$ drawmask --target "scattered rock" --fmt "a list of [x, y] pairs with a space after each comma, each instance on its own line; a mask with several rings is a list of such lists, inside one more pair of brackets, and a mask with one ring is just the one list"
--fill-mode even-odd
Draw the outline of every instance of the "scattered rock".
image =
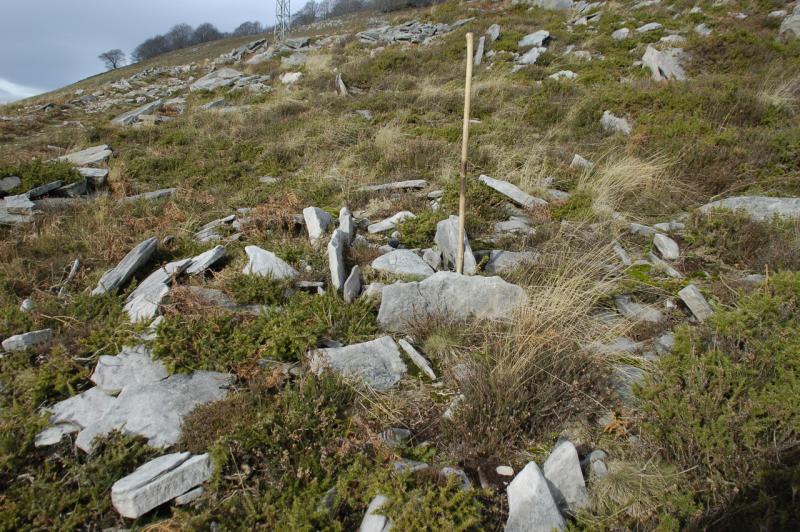
[[653, 238], [653, 243], [663, 258], [667, 260], [676, 260], [679, 258], [680, 252], [678, 244], [671, 238], [661, 233], [657, 233]]
[[657, 323], [664, 320], [664, 315], [657, 309], [651, 306], [641, 304], [632, 301], [629, 295], [619, 295], [614, 297], [614, 301], [617, 308], [620, 313], [627, 318], [637, 321], [643, 321], [653, 323]]
[[432, 380], [436, 380], [437, 379], [436, 375], [427, 359], [415, 349], [408, 339], [401, 339], [397, 342], [403, 350], [417, 367], [421, 371]]
[[88, 166], [106, 161], [113, 153], [107, 145], [99, 145], [65, 155], [57, 158], [57, 160], [69, 162], [76, 166]]
[[385, 287], [384, 283], [370, 283], [363, 289], [361, 297], [366, 300], [371, 300], [379, 302], [382, 300], [382, 294]]
[[495, 227], [494, 228], [496, 233], [512, 233], [524, 235], [534, 235], [536, 231], [530, 225], [530, 221], [526, 218], [512, 216], [509, 220], [495, 223]]
[[575, 72], [568, 70], [563, 70], [558, 72], [557, 72], [548, 76], [551, 79], [557, 80], [566, 79], [573, 79], [577, 78], [577, 74]]
[[256, 246], [246, 246], [245, 251], [249, 260], [242, 273], [249, 275], [258, 275], [264, 277], [270, 277], [277, 280], [294, 279], [299, 273], [287, 263], [272, 252], [263, 249]]
[[[98, 387], [94, 387], [44, 409], [51, 413], [49, 421], [58, 431], [60, 426], [63, 433], [76, 432], [98, 421], [113, 405], [116, 399], [103, 391]], [[64, 425], [68, 426], [66, 431], [63, 431]], [[53, 443], [58, 443], [59, 439]]]
[[534, 262], [539, 259], [540, 254], [536, 252], [516, 252], [498, 250], [480, 251], [475, 254], [481, 259], [488, 256], [488, 260], [482, 269], [487, 273], [494, 274], [502, 274], [507, 273], [524, 264]]
[[612, 39], [619, 41], [619, 40], [623, 40], [628, 38], [630, 34], [630, 29], [628, 28], [621, 28], [619, 29], [614, 31], [611, 35]]
[[346, 207], [342, 207], [339, 214], [339, 230], [345, 234], [347, 238], [347, 242], [351, 243], [354, 239], [356, 235], [356, 225], [352, 214]]
[[357, 377], [370, 387], [378, 391], [387, 391], [403, 378], [407, 371], [397, 346], [392, 338], [387, 335], [372, 341], [343, 347], [320, 349], [310, 352], [310, 366], [312, 371], [318, 375], [328, 368], [347, 377]]
[[535, 64], [538, 59], [540, 55], [547, 51], [547, 49], [543, 47], [534, 47], [529, 50], [520, 56], [516, 62], [520, 65], [530, 65]]
[[411, 439], [412, 432], [407, 429], [399, 427], [392, 427], [381, 432], [377, 435], [381, 442], [391, 447], [399, 447]]
[[706, 213], [715, 209], [726, 209], [734, 211], [744, 211], [752, 218], [759, 221], [768, 221], [776, 216], [788, 218], [800, 218], [800, 198], [793, 197], [738, 196], [715, 201], [699, 207], [701, 212]]
[[118, 355], [114, 356], [102, 355], [99, 359], [94, 371], [90, 379], [96, 384], [97, 388], [108, 394], [118, 394], [125, 386], [146, 384], [159, 381], [168, 377], [168, 372], [162, 362], [152, 360], [150, 351], [143, 344], [132, 347], [124, 347]]
[[368, 225], [368, 232], [372, 234], [379, 233], [394, 229], [399, 223], [407, 219], [415, 218], [415, 215], [409, 211], [402, 211], [380, 222]]
[[575, 447], [570, 441], [560, 441], [543, 465], [543, 471], [552, 495], [559, 507], [563, 510], [573, 514], [589, 506], [589, 498], [581, 469], [579, 457]]
[[543, 30], [539, 30], [525, 36], [517, 43], [519, 48], [532, 47], [542, 47], [545, 43], [550, 37], [549, 31]]
[[654, 346], [656, 351], [659, 356], [663, 356], [670, 353], [674, 347], [675, 341], [675, 337], [674, 333], [670, 332], [666, 332], [658, 337], [654, 342]]
[[122, 201], [129, 202], [133, 202], [142, 200], [149, 201], [159, 200], [170, 197], [177, 192], [177, 188], [166, 188], [134, 195], [125, 197]]
[[511, 284], [497, 277], [464, 276], [449, 272], [439, 272], [420, 282], [396, 283], [384, 287], [377, 323], [386, 331], [401, 331], [410, 323], [417, 319], [422, 319], [441, 314], [460, 320], [472, 318], [495, 320], [508, 318], [516, 308], [527, 303], [527, 296], [521, 287]]
[[279, 79], [285, 85], [289, 86], [294, 84], [298, 82], [303, 76], [302, 72], [286, 72], [281, 75]]
[[26, 298], [21, 302], [20, 306], [20, 310], [25, 313], [29, 313], [34, 310], [36, 305], [35, 304], [34, 300], [30, 298]]
[[382, 495], [377, 495], [372, 500], [369, 505], [360, 525], [358, 532], [388, 532], [392, 527], [390, 520], [385, 516], [379, 513], [381, 507], [388, 503], [388, 499]]
[[681, 299], [686, 305], [698, 321], [703, 322], [715, 313], [699, 290], [694, 284], [690, 284], [678, 292], [678, 294]]
[[191, 258], [169, 263], [159, 268], [142, 281], [128, 297], [124, 309], [133, 323], [152, 319], [157, 313], [162, 300], [168, 294], [171, 281], [185, 271], [191, 263]]
[[[456, 269], [456, 265], [458, 254], [458, 242], [459, 238], [458, 231], [458, 217], [452, 214], [448, 219], [438, 222], [434, 240], [442, 255], [442, 267], [449, 269]], [[469, 243], [469, 239], [465, 232], [464, 237], [464, 247], [463, 274], [471, 275], [477, 272], [477, 264]]]
[[307, 231], [312, 244], [317, 244], [321, 238], [333, 221], [331, 215], [325, 211], [316, 207], [308, 207], [303, 210], [303, 215]]
[[226, 256], [227, 252], [225, 246], [218, 245], [192, 258], [190, 266], [186, 270], [187, 275], [197, 275], [205, 272], [209, 268]]
[[220, 88], [229, 86], [236, 82], [243, 74], [236, 70], [229, 68], [222, 68], [206, 75], [194, 82], [190, 87], [190, 91], [206, 90], [213, 91]]
[[36, 205], [31, 201], [27, 193], [14, 196], [8, 196], [4, 198], [4, 206], [6, 211], [11, 214], [18, 215], [31, 215], [35, 210]]
[[461, 485], [460, 488], [462, 490], [467, 490], [472, 488], [472, 483], [467, 475], [463, 470], [459, 468], [449, 467], [444, 467], [440, 469], [440, 475], [446, 479], [452, 477], [456, 477], [459, 481]]
[[565, 529], [567, 524], [560, 512], [554, 499], [550, 492], [547, 481], [535, 462], [529, 462], [525, 467], [512, 481], [506, 489], [508, 495], [509, 515], [505, 528], [505, 532], [540, 532]]
[[645, 373], [642, 369], [635, 366], [627, 365], [617, 365], [612, 368], [611, 383], [615, 391], [626, 404], [633, 404], [636, 398], [633, 393], [633, 386], [641, 384], [645, 378]]
[[180, 506], [188, 505], [189, 504], [201, 497], [205, 490], [201, 487], [197, 487], [177, 497], [173, 501], [175, 505]]
[[639, 27], [634, 30], [638, 33], [645, 33], [662, 29], [663, 25], [659, 23], [655, 22], [651, 22], [643, 25]]
[[200, 110], [210, 110], [225, 107], [226, 102], [225, 98], [218, 98], [200, 106]]
[[574, 156], [570, 164], [570, 168], [580, 168], [584, 169], [589, 170], [593, 168], [593, 163], [578, 154], [574, 154]]
[[705, 23], [697, 24], [694, 28], [695, 33], [696, 33], [702, 37], [706, 37], [712, 34], [712, 29], [708, 27]]
[[361, 291], [361, 280], [360, 269], [358, 265], [355, 265], [352, 269], [350, 274], [347, 278], [343, 285], [343, 298], [346, 303], [352, 303], [357, 299]]
[[685, 276], [678, 271], [669, 264], [657, 256], [656, 256], [652, 251], [648, 253], [648, 260], [655, 270], [665, 273], [672, 278], [683, 279]]
[[216, 230], [223, 226], [232, 224], [237, 218], [236, 214], [232, 214], [223, 218], [217, 219], [210, 222], [201, 227], [198, 231], [194, 233], [194, 239], [200, 243], [205, 243], [217, 241], [222, 239], [222, 236]]
[[792, 15], [786, 17], [782, 22], [779, 29], [779, 35], [786, 40], [796, 39], [800, 38], [800, 4], [797, 4], [794, 9]]
[[102, 276], [92, 294], [97, 295], [115, 291], [127, 282], [138, 269], [150, 260], [157, 247], [157, 237], [151, 237], [138, 245], [132, 250], [118, 263], [116, 267], [108, 271]]
[[427, 277], [433, 274], [434, 270], [420, 257], [413, 251], [405, 249], [397, 249], [376, 258], [371, 265], [375, 270], [395, 275], [405, 275], [423, 277]]
[[627, 252], [618, 241], [614, 241], [612, 245], [612, 249], [619, 258], [622, 263], [626, 266], [630, 266], [632, 263], [630, 256]]
[[685, 224], [680, 222], [672, 221], [671, 222], [659, 223], [653, 225], [653, 228], [659, 231], [669, 233], [681, 231], [685, 229]]
[[670, 80], [685, 81], [686, 77], [685, 72], [680, 63], [684, 55], [683, 49], [679, 48], [672, 48], [662, 51], [648, 45], [645, 53], [642, 58], [643, 66], [648, 67], [651, 71], [651, 77], [653, 81], [666, 81]]
[[0, 179], [0, 193], [5, 193], [9, 192], [21, 184], [21, 179], [16, 176], [3, 177], [5, 178]]
[[327, 246], [327, 250], [332, 287], [337, 291], [343, 288], [345, 281], [346, 272], [344, 258], [344, 251], [347, 244], [347, 235], [339, 229], [336, 229], [333, 234]]
[[117, 126], [123, 126], [130, 125], [140, 120], [144, 116], [151, 115], [160, 109], [162, 105], [162, 100], [156, 100], [131, 111], [126, 112], [111, 120], [111, 124]]
[[605, 110], [601, 118], [601, 126], [605, 131], [613, 133], [621, 133], [625, 135], [630, 135], [632, 131], [632, 126], [625, 118], [621, 118], [616, 116], [608, 110]]
[[111, 489], [111, 498], [114, 508], [124, 517], [135, 519], [145, 514], [156, 507], [184, 494], [196, 486], [210, 479], [212, 472], [211, 461], [208, 454], [192, 455], [188, 452], [165, 455], [150, 461], [136, 469], [133, 473], [115, 482]]
[[494, 42], [500, 37], [501, 33], [501, 28], [499, 24], [493, 24], [487, 29], [486, 34], [489, 38], [490, 42]]

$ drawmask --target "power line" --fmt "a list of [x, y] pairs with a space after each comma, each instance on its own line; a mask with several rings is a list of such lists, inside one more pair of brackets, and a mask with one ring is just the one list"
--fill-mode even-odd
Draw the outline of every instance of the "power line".
[[275, 41], [280, 42], [284, 41], [289, 30], [291, 22], [290, 5], [290, 0], [276, 0], [276, 24], [274, 30]]

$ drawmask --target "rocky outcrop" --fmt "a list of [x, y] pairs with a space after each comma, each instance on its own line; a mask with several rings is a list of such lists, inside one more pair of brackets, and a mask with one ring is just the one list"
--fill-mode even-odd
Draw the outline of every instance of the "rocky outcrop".
[[642, 58], [643, 66], [649, 68], [651, 72], [652, 81], [667, 81], [671, 80], [682, 81], [686, 80], [685, 72], [680, 63], [684, 55], [683, 49], [679, 48], [670, 48], [661, 52], [649, 44]]
[[194, 82], [190, 87], [190, 91], [195, 91], [204, 90], [213, 91], [219, 88], [229, 86], [236, 82], [237, 79], [243, 76], [242, 72], [229, 68], [222, 68], [206, 75]]
[[395, 275], [404, 275], [420, 277], [426, 277], [433, 275], [434, 271], [422, 258], [411, 250], [403, 249], [398, 249], [385, 254], [375, 259], [371, 265], [375, 270]]
[[399, 349], [392, 338], [387, 335], [372, 341], [343, 347], [319, 349], [310, 353], [310, 367], [314, 373], [319, 374], [328, 369], [347, 377], [354, 377], [370, 387], [378, 391], [385, 391], [389, 389], [402, 379], [407, 370], [401, 358]]
[[726, 209], [734, 211], [742, 211], [748, 214], [752, 218], [759, 221], [768, 221], [775, 217], [780, 217], [796, 219], [800, 217], [800, 198], [792, 197], [738, 196], [715, 201], [707, 204], [700, 207], [700, 212], [707, 213], [715, 209]]

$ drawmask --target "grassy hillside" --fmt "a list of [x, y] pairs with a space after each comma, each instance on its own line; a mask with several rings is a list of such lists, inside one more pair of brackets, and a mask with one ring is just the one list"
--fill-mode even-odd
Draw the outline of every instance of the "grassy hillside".
[[[422, 44], [365, 45], [355, 33], [379, 24], [366, 15], [296, 32], [317, 42], [332, 34], [342, 36], [306, 53], [304, 65], [286, 66], [287, 51], [256, 65], [225, 64], [247, 75], [270, 76], [269, 90], [186, 91], [187, 84], [206, 74], [217, 57], [254, 39], [231, 39], [176, 52], [89, 79], [34, 99], [0, 107], [0, 175], [23, 178], [14, 195], [57, 179], [78, 181], [70, 164], [44, 162], [75, 150], [106, 143], [112, 150], [108, 181], [86, 200], [45, 209], [29, 223], [0, 227], [0, 339], [42, 328], [54, 331], [51, 343], [0, 357], [0, 530], [109, 528], [355, 530], [376, 493], [390, 500], [384, 510], [398, 530], [501, 530], [508, 519], [507, 483], [495, 467], [508, 464], [517, 473], [531, 460], [541, 465], [560, 438], [572, 441], [581, 457], [604, 450], [607, 474], [584, 470], [590, 502], [569, 519], [579, 530], [788, 529], [796, 528], [800, 425], [797, 322], [800, 291], [800, 222], [797, 217], [756, 220], [741, 212], [697, 210], [710, 201], [735, 196], [800, 197], [800, 39], [779, 38], [781, 19], [768, 13], [794, 7], [780, 1], [676, 2], [638, 6], [614, 1], [585, 14], [494, 2], [452, 2], [379, 16], [386, 23], [472, 21]], [[325, 246], [312, 243], [296, 215], [313, 205], [336, 217], [345, 206], [359, 218], [366, 242], [348, 248], [344, 263], [361, 268], [364, 283], [414, 280], [372, 268], [393, 232], [370, 234], [363, 228], [406, 209], [417, 216], [397, 225], [401, 248], [432, 248], [438, 222], [457, 212], [466, 31], [482, 37], [494, 23], [502, 30], [474, 71], [467, 194], [467, 232], [473, 250], [536, 251], [540, 257], [499, 274], [524, 289], [529, 302], [504, 321], [460, 320], [445, 312], [409, 323], [395, 339], [411, 336], [438, 376], [433, 381], [404, 357], [409, 373], [393, 388], [381, 393], [332, 373], [311, 374], [307, 352], [334, 342], [350, 345], [384, 336], [377, 319], [380, 303], [363, 297], [348, 305], [332, 286]], [[74, 448], [71, 435], [52, 447], [33, 446], [49, 417], [40, 410], [88, 389], [99, 358], [135, 344], [148, 325], [131, 323], [123, 309], [126, 298], [156, 267], [206, 250], [224, 243], [228, 257], [211, 272], [175, 281], [159, 310], [164, 317], [149, 348], [172, 374], [208, 370], [233, 374], [235, 383], [225, 399], [196, 408], [184, 421], [177, 450], [212, 454], [213, 475], [200, 498], [187, 506], [164, 505], [134, 521], [122, 517], [111, 507], [110, 486], [162, 451], [131, 435], [112, 433], [89, 455]], [[174, 81], [187, 109], [156, 125], [113, 126], [110, 120], [154, 98], [134, 92], [160, 91]], [[155, 235], [160, 243], [157, 253], [118, 294], [90, 295], [100, 278], [140, 242]], [[247, 275], [245, 245], [272, 251], [299, 272], [298, 280], [325, 283], [324, 295], [296, 288], [297, 283]], [[640, 62], [648, 46], [682, 48], [686, 81], [656, 81]], [[672, 223], [666, 232], [681, 250], [666, 273], [652, 235], [633, 232], [630, 224]], [[478, 181], [481, 174], [509, 182], [549, 203], [528, 210]], [[551, 38], [535, 63], [517, 69], [520, 38], [545, 29]], [[196, 287], [223, 291], [237, 305], [264, 305], [272, 310], [257, 315], [203, 302]], [[677, 293], [695, 284], [715, 313], [701, 323]], [[649, 323], [618, 312], [620, 294], [658, 310], [662, 318]], [[194, 238], [201, 226], [242, 210], [237, 229], [225, 225], [214, 244]], [[362, 186], [415, 179], [429, 182], [421, 192], [364, 192]], [[134, 80], [125, 92], [110, 86], [147, 68], [195, 65], [179, 75], [162, 72]], [[605, 110], [630, 121], [631, 134], [608, 132], [600, 123]], [[494, 225], [522, 215], [532, 230], [527, 233], [497, 233]], [[178, 190], [165, 200], [121, 201], [126, 196], [167, 188]], [[398, 475], [393, 464], [401, 458], [429, 463], [426, 471]], [[394, 447], [379, 436], [391, 426], [410, 430], [410, 439]], [[445, 465], [465, 470], [474, 488], [462, 491], [459, 479], [439, 473]], [[75, 258], [82, 264], [64, 296], [58, 293]], [[640, 377], [633, 386], [619, 386], [619, 372], [632, 367]], [[229, 105], [224, 111], [200, 109], [220, 97]], [[297, 84], [283, 84], [281, 73], [303, 72]], [[575, 153], [594, 163], [590, 169], [571, 164]], [[340, 73], [350, 95], [336, 94], [336, 74]], [[663, 27], [641, 34], [634, 29], [652, 21]], [[632, 31], [621, 40], [610, 35], [624, 26]], [[573, 71], [575, 79], [552, 79], [560, 71]], [[78, 103], [78, 90], [98, 101]], [[633, 260], [621, 263], [615, 243]], [[595, 11], [601, 18], [575, 23]]]

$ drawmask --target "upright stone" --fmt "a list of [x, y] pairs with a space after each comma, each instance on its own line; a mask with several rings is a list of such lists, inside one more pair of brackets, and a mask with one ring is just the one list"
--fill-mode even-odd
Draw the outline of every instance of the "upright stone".
[[551, 493], [561, 509], [574, 515], [579, 510], [589, 506], [589, 498], [581, 469], [579, 457], [575, 447], [570, 441], [561, 441], [551, 453], [543, 465], [544, 475], [548, 482]]
[[678, 292], [678, 294], [681, 299], [687, 306], [698, 321], [702, 322], [712, 316], [714, 312], [710, 305], [699, 290], [694, 284], [690, 284]]
[[101, 278], [92, 293], [94, 295], [104, 294], [108, 292], [114, 292], [128, 281], [134, 273], [146, 263], [148, 262], [156, 250], [158, 241], [156, 237], [152, 237], [139, 244], [132, 250], [112, 269], [106, 272]]
[[[434, 240], [442, 254], [442, 262], [443, 268], [450, 268], [455, 269], [458, 253], [458, 217], [452, 214], [448, 219], [438, 222]], [[477, 269], [477, 264], [469, 243], [468, 237], [465, 232], [464, 239], [464, 254], [463, 273], [469, 275], [476, 273]]]
[[505, 528], [505, 532], [549, 532], [553, 530], [564, 530], [567, 524], [560, 512], [549, 489], [547, 481], [535, 462], [529, 462], [525, 467], [512, 481], [506, 489], [508, 497], [509, 515]]
[[332, 217], [325, 211], [316, 207], [308, 207], [303, 210], [303, 215], [307, 231], [312, 244], [317, 244], [332, 222]]
[[346, 273], [344, 258], [344, 252], [346, 245], [347, 235], [338, 228], [333, 234], [330, 241], [327, 246], [328, 259], [332, 285], [334, 289], [338, 291], [344, 286]]
[[343, 298], [346, 303], [352, 303], [357, 299], [361, 291], [361, 280], [360, 269], [358, 265], [355, 265], [351, 271], [343, 286]]
[[342, 207], [339, 214], [339, 228], [347, 237], [348, 243], [352, 242], [356, 235], [356, 226], [352, 214], [346, 207]]

